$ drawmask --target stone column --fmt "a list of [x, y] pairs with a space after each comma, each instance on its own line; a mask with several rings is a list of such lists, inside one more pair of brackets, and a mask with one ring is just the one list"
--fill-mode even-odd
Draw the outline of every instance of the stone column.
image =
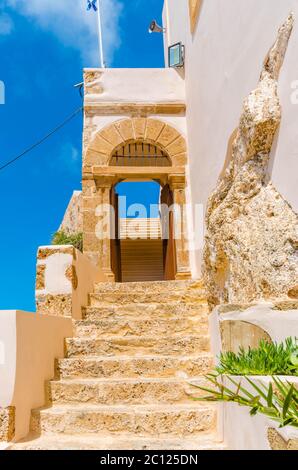
[[187, 232], [187, 217], [185, 203], [186, 205], [186, 196], [185, 191], [186, 183], [186, 179], [185, 175], [169, 175], [169, 184], [172, 191], [175, 209], [174, 212], [174, 230], [176, 253], [176, 263], [177, 267], [176, 280], [184, 280], [191, 279], [191, 273], [189, 259], [189, 248]]
[[115, 278], [111, 268], [111, 221], [108, 209], [110, 206], [110, 192], [115, 179], [114, 175], [110, 175], [89, 179], [83, 179], [83, 222], [84, 244], [84, 251], [93, 262], [95, 264], [102, 269], [109, 281], [113, 282]]

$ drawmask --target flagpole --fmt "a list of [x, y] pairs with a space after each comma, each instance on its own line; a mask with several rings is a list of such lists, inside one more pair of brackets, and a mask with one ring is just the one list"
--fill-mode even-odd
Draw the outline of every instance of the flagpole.
[[104, 54], [103, 49], [103, 43], [102, 30], [101, 11], [101, 3], [100, 5], [101, 0], [98, 0], [98, 6], [97, 10], [98, 18], [98, 25], [99, 43], [100, 61], [101, 68], [105, 68]]

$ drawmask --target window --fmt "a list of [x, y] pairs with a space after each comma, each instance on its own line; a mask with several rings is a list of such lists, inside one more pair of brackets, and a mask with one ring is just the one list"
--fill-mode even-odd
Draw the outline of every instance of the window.
[[158, 167], [171, 166], [171, 162], [168, 156], [165, 151], [156, 146], [146, 142], [142, 141], [134, 141], [121, 146], [116, 149], [113, 153], [110, 163], [111, 166], [151, 166]]
[[189, 10], [190, 18], [191, 32], [194, 33], [197, 22], [199, 12], [202, 0], [189, 0]]

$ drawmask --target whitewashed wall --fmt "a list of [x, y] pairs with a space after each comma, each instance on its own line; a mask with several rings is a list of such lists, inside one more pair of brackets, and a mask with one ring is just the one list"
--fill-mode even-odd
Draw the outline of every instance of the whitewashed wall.
[[[85, 95], [85, 105], [93, 106], [97, 104], [112, 103], [149, 103], [161, 104], [170, 103], [185, 103], [185, 85], [184, 78], [173, 69], [164, 68], [162, 69], [105, 69], [97, 81], [99, 91], [93, 94], [89, 93]], [[93, 111], [88, 123], [93, 129], [91, 140], [95, 136], [97, 132], [119, 120], [130, 116], [130, 112], [117, 115], [102, 115]], [[148, 115], [148, 118], [159, 119], [171, 125], [180, 132], [185, 138], [187, 130], [185, 115], [178, 116], [162, 115], [154, 115]], [[85, 69], [85, 71], [93, 71], [98, 72], [98, 69]]]
[[[298, 79], [298, 0], [203, 0], [199, 19], [194, 35], [191, 35], [188, 11], [188, 0], [165, 0], [164, 13], [164, 25], [167, 29], [165, 36], [165, 47], [181, 40], [186, 45], [186, 65], [185, 69], [188, 135], [190, 159], [191, 194], [192, 202], [206, 204], [208, 197], [215, 186], [224, 164], [229, 139], [238, 124], [243, 100], [257, 84], [263, 61], [276, 36], [279, 27], [291, 11], [295, 13], [296, 23], [280, 78], [280, 93], [283, 110], [283, 118], [279, 134], [272, 155], [272, 163], [270, 171], [274, 185], [295, 209], [298, 210], [298, 105], [291, 104], [291, 84]], [[197, 252], [196, 257], [197, 274], [199, 274], [201, 263], [201, 253]]]
[[55, 359], [64, 357], [64, 338], [73, 336], [72, 319], [55, 316], [19, 311], [0, 311], [0, 408], [15, 407], [16, 412], [15, 425], [15, 440], [22, 439], [29, 433], [31, 410], [45, 405], [45, 382], [54, 378], [55, 372]]
[[100, 76], [91, 84], [97, 86], [96, 92], [92, 93], [92, 88], [84, 95], [85, 105], [91, 105], [95, 103], [141, 103], [145, 102], [160, 103], [185, 102], [185, 90], [184, 81], [175, 70], [162, 68], [163, 69], [118, 69], [108, 68], [101, 72], [97, 69], [85, 69], [85, 72], [93, 72], [100, 73]]

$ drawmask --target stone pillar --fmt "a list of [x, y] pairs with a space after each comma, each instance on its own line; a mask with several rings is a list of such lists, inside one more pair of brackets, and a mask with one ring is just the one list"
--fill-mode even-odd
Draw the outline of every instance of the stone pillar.
[[115, 278], [111, 268], [111, 221], [108, 209], [111, 205], [110, 196], [110, 192], [115, 179], [114, 175], [109, 175], [90, 179], [88, 178], [83, 180], [83, 222], [84, 244], [84, 253], [99, 267], [100, 267], [110, 281], [113, 282]]
[[191, 274], [189, 258], [189, 249], [187, 227], [186, 197], [185, 191], [186, 183], [186, 179], [185, 175], [169, 175], [169, 184], [172, 191], [175, 208], [174, 215], [174, 230], [176, 253], [176, 263], [177, 267], [176, 280], [184, 280], [191, 279]]

